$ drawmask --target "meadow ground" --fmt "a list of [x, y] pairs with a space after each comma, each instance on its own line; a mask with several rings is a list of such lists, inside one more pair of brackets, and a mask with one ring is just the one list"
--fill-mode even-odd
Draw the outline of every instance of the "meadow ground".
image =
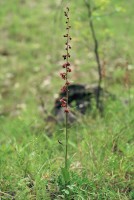
[[[39, 1], [33, 0], [26, 1], [11, 0], [9, 1], [0, 1], [0, 139], [0, 199], [33, 200], [65, 199], [64, 195], [70, 199], [81, 200], [134, 200], [134, 105], [133, 100], [134, 89], [133, 85], [134, 81], [134, 45], [133, 41], [134, 29], [133, 25], [134, 17], [133, 10], [134, 4], [134, 0], [124, 1], [113, 1], [106, 9], [97, 11], [94, 16], [94, 22], [99, 44], [99, 51], [102, 62], [106, 61], [106, 71], [107, 75], [103, 84], [108, 91], [117, 97], [114, 101], [110, 100], [105, 102], [105, 109], [104, 116], [100, 117], [95, 108], [91, 113], [79, 118], [79, 123], [74, 123], [69, 130], [69, 157], [71, 162], [70, 167], [71, 180], [68, 189], [64, 190], [63, 183], [61, 176], [61, 168], [64, 164], [64, 150], [58, 142], [59, 139], [64, 145], [64, 126], [46, 123], [41, 108], [41, 98], [45, 103], [45, 107], [49, 114], [53, 106], [55, 97], [57, 96], [63, 83], [59, 77], [59, 73], [63, 62], [62, 57], [64, 50], [64, 40], [63, 35], [65, 31], [65, 21], [63, 13], [66, 2], [61, 5], [60, 1], [52, 0]], [[96, 63], [94, 56], [94, 45], [89, 27], [87, 11], [83, 1], [77, 0], [70, 3], [72, 30], [71, 28], [72, 42], [71, 60], [73, 71], [71, 75], [71, 80], [75, 83], [87, 84], [96, 83], [98, 79]], [[131, 83], [130, 92], [124, 87], [123, 80], [125, 71], [124, 67], [127, 60], [131, 77]]]

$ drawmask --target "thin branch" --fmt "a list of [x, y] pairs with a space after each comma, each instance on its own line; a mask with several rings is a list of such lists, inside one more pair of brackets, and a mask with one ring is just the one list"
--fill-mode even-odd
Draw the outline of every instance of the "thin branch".
[[100, 110], [100, 89], [102, 80], [101, 69], [101, 65], [99, 53], [99, 46], [98, 41], [97, 39], [95, 30], [94, 25], [92, 18], [92, 10], [90, 2], [87, 2], [87, 0], [83, 0], [85, 1], [85, 4], [88, 10], [89, 21], [89, 25], [91, 30], [92, 36], [94, 43], [94, 51], [95, 55], [98, 68], [99, 79], [98, 82], [98, 89], [97, 94], [96, 105], [99, 110]]

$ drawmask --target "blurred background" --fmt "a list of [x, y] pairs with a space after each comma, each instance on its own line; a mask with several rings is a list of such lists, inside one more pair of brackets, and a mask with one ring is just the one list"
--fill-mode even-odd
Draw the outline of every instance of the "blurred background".
[[[63, 35], [65, 32], [65, 18], [63, 13], [67, 2], [59, 0], [39, 0], [41, 1], [31, 0], [28, 1], [24, 0], [12, 0], [6, 1], [0, 1], [0, 117], [13, 118], [23, 115], [29, 119], [29, 118], [39, 115], [39, 106], [40, 98], [43, 98], [48, 111], [51, 111], [54, 100], [57, 96], [63, 83], [59, 76], [63, 62], [62, 55], [64, 52], [64, 40]], [[93, 13], [92, 19], [94, 24], [96, 35], [99, 45], [99, 52], [101, 63], [105, 65], [106, 76], [105, 80], [105, 84], [108, 90], [118, 95], [122, 94], [124, 88], [123, 83], [123, 79], [125, 71], [126, 62], [128, 62], [128, 66], [131, 74], [131, 84], [133, 84], [133, 75], [134, 68], [133, 64], [134, 60], [133, 56], [134, 50], [133, 45], [133, 36], [134, 32], [133, 23], [134, 16], [133, 11], [134, 2], [131, 0], [128, 2], [124, 0], [108, 1], [103, 0], [99, 1], [96, 0], [95, 3], [97, 8]], [[75, 83], [88, 84], [97, 83], [98, 79], [97, 66], [94, 51], [94, 43], [89, 25], [89, 21], [88, 12], [86, 7], [84, 1], [79, 0], [70, 2], [70, 19], [72, 27], [71, 32], [72, 39], [71, 61], [73, 72], [71, 75], [71, 81]]]

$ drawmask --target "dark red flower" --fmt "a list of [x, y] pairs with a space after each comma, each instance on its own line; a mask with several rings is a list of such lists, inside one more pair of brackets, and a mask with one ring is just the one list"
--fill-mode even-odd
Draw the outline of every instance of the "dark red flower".
[[65, 99], [61, 98], [63, 99], [60, 99], [61, 105], [61, 107], [66, 107], [67, 105], [67, 101], [66, 103]]
[[60, 73], [61, 78], [65, 80], [67, 75], [66, 73]]
[[66, 86], [63, 86], [61, 89], [62, 92], [66, 92], [67, 89]]
[[64, 111], [64, 112], [69, 113], [69, 109], [67, 107]]
[[72, 70], [69, 68], [67, 68], [67, 72], [71, 72]]
[[68, 62], [66, 63], [65, 63], [61, 66], [64, 68], [68, 67], [69, 65], [70, 67], [70, 63]]
[[66, 83], [67, 86], [71, 84], [70, 83], [68, 80]]
[[65, 67], [67, 66], [65, 62], [62, 66], [63, 68], [67, 68]]
[[65, 59], [64, 60], [66, 59], [67, 55], [66, 55], [61, 56]]

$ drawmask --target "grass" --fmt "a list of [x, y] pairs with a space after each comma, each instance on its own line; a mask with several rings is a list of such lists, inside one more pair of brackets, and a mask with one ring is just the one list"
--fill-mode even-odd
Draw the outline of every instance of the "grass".
[[[64, 33], [64, 22], [63, 9], [58, 2], [48, 1], [43, 1], [38, 2], [31, 0], [27, 2], [23, 1], [11, 0], [10, 2], [4, 1], [0, 3], [0, 92], [0, 134], [1, 138], [0, 143], [0, 199], [6, 199], [27, 200], [31, 199], [44, 200], [55, 199], [64, 199], [65, 194], [77, 200], [83, 199], [114, 200], [134, 200], [134, 183], [133, 179], [134, 175], [133, 167], [134, 147], [133, 142], [134, 118], [133, 91], [134, 70], [133, 63], [133, 34], [134, 30], [131, 24], [134, 18], [133, 11], [134, 1], [115, 1], [126, 9], [126, 12], [118, 13], [111, 15], [105, 15], [99, 19], [95, 17], [95, 24], [98, 38], [100, 42], [100, 54], [107, 62], [107, 73], [106, 86], [107, 90], [116, 95], [116, 100], [106, 102], [105, 107], [105, 113], [102, 119], [95, 110], [91, 115], [86, 115], [79, 119], [80, 123], [76, 123], [71, 126], [69, 132], [69, 152], [71, 175], [71, 182], [68, 189], [65, 191], [60, 169], [64, 163], [64, 152], [62, 146], [58, 142], [59, 139], [64, 145], [64, 127], [46, 123], [40, 111], [40, 96], [44, 99], [47, 110], [50, 112], [54, 103], [54, 98], [58, 93], [62, 85], [62, 81], [59, 77], [59, 73], [62, 60], [61, 56], [64, 42], [62, 36]], [[93, 51], [93, 44], [88, 24], [88, 17], [83, 2], [79, 0], [77, 6], [73, 0], [70, 4], [72, 27], [71, 31], [73, 48], [72, 53], [72, 58], [73, 71], [72, 80], [77, 83], [84, 83], [88, 84], [96, 82], [97, 78], [96, 67]], [[127, 57], [130, 64], [132, 81], [131, 94], [132, 101], [130, 107], [120, 102], [128, 100], [128, 93], [124, 88], [122, 82], [122, 78], [124, 71], [122, 66]], [[113, 12], [113, 7], [109, 7], [109, 12]]]

